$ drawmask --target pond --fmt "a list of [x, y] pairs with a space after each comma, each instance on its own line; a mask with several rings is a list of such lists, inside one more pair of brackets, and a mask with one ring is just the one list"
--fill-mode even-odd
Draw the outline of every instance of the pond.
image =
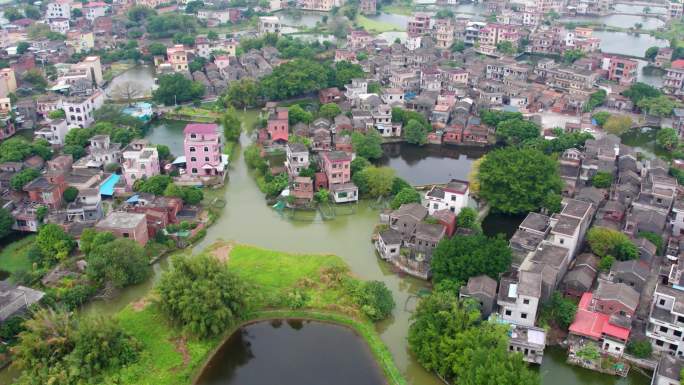
[[386, 13], [382, 12], [382, 13], [372, 16], [368, 16], [368, 19], [370, 19], [383, 24], [388, 24], [405, 31], [407, 28], [409, 16], [397, 14]]
[[310, 12], [298, 10], [288, 10], [276, 13], [282, 24], [286, 26], [293, 27], [314, 27], [317, 22], [322, 22], [323, 16], [328, 16], [328, 13], [318, 12]]
[[590, 23], [603, 24], [610, 27], [627, 28], [632, 28], [638, 23], [642, 25], [640, 29], [647, 30], [654, 30], [665, 25], [665, 22], [655, 17], [635, 15], [621, 15], [613, 14], [599, 17], [588, 16], [566, 17], [559, 19], [559, 22], [566, 23]]
[[[614, 4], [613, 8], [615, 12], [626, 13], [639, 13], [639, 14], [643, 13], [645, 7], [643, 5], [625, 4]], [[658, 4], [654, 4], [649, 6], [650, 10], [649, 13], [654, 14], [662, 15], [667, 14], [667, 8]]]
[[600, 46], [602, 52], [620, 54], [644, 58], [645, 51], [651, 46], [665, 47], [669, 47], [669, 42], [663, 39], [659, 39], [647, 34], [632, 34], [624, 32], [594, 31], [592, 36], [602, 39]]
[[473, 161], [480, 158], [487, 150], [483, 148], [452, 147], [435, 145], [418, 146], [407, 143], [389, 143], [383, 145], [385, 156], [378, 161], [378, 165], [388, 166], [396, 170], [397, 175], [413, 185], [420, 185], [444, 183], [452, 179], [468, 180], [468, 176]]
[[668, 151], [656, 145], [656, 137], [658, 129], [647, 127], [633, 129], [621, 135], [622, 143], [634, 147], [635, 150], [643, 154], [645, 157], [650, 158], [658, 157], [669, 158], [672, 154]]
[[138, 97], [146, 96], [147, 97], [151, 96], [151, 92], [157, 87], [155, 84], [155, 71], [153, 66], [147, 65], [142, 66], [138, 66], [131, 68], [112, 79], [112, 81], [105, 87], [105, 92], [108, 97], [111, 97], [113, 92], [115, 98], [119, 98], [122, 96], [117, 95], [117, 87], [125, 85], [127, 83], [131, 83], [135, 85], [136, 89], [145, 90]]
[[237, 385], [252, 384], [317, 385], [321, 384], [334, 385], [382, 385], [386, 383], [381, 370], [376, 364], [371, 352], [364, 340], [349, 328], [333, 324], [304, 320], [289, 319], [265, 321], [243, 326], [227, 339], [207, 364], [197, 381], [196, 385]]

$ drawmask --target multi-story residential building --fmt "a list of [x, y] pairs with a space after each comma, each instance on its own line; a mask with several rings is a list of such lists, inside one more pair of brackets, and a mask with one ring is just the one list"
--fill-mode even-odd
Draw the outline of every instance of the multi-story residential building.
[[434, 214], [437, 211], [447, 209], [456, 214], [458, 214], [463, 208], [468, 206], [469, 198], [469, 182], [453, 179], [443, 187], [439, 186], [435, 186], [425, 195], [426, 203], [426, 207], [430, 215]]
[[286, 150], [286, 157], [285, 166], [287, 170], [288, 174], [291, 178], [298, 176], [301, 171], [308, 168], [310, 165], [309, 153], [308, 149], [304, 144], [298, 143], [288, 143]]
[[445, 18], [443, 19], [438, 19], [435, 23], [435, 32], [436, 46], [442, 49], [446, 49], [450, 48], [454, 41], [455, 27], [452, 18]]
[[502, 277], [500, 281], [497, 302], [499, 309], [498, 313], [501, 319], [508, 323], [525, 326], [534, 326], [536, 319], [539, 304], [542, 292], [542, 279], [541, 274], [535, 272], [525, 271], [517, 271], [513, 275]]
[[377, 11], [376, 10], [376, 0], [361, 0], [360, 3], [360, 12], [365, 15], [375, 15]]
[[651, 385], [681, 385], [682, 377], [682, 370], [684, 365], [684, 361], [669, 355], [662, 355], [654, 372]]
[[480, 45], [495, 46], [501, 42], [507, 41], [512, 43], [514, 47], [516, 46], [520, 37], [517, 26], [510, 25], [491, 23], [480, 29], [478, 37]]
[[351, 172], [350, 167], [353, 156], [347, 153], [340, 151], [332, 151], [321, 153], [322, 169], [326, 176], [328, 183], [328, 187], [335, 203], [353, 202], [358, 200], [358, 187], [351, 182]]
[[667, 68], [664, 78], [663, 86], [669, 91], [676, 94], [680, 93], [684, 85], [684, 60], [676, 60], [671, 63], [670, 68]]
[[674, 0], [673, 1], [669, 1], [667, 2], [668, 8], [668, 16], [672, 19], [681, 19], [684, 13], [684, 6], [681, 1]]
[[345, 92], [344, 94], [347, 99], [352, 101], [356, 99], [363, 94], [367, 94], [368, 81], [365, 79], [355, 78], [351, 80], [351, 84], [345, 84]]
[[[348, 49], [352, 51], [366, 48], [370, 42], [371, 43], [374, 38], [375, 37], [364, 30], [352, 30], [350, 34], [347, 37], [348, 45]], [[357, 52], [352, 52], [355, 54]]]
[[91, 2], [84, 4], [82, 8], [84, 16], [89, 20], [92, 21], [99, 17], [104, 17], [106, 13], [107, 7], [108, 9], [108, 4], [103, 2]]
[[90, 126], [94, 121], [94, 111], [100, 108], [104, 102], [104, 93], [97, 89], [93, 94], [86, 96], [74, 96], [65, 98], [62, 102], [62, 107], [65, 111], [67, 124], [71, 127], [76, 127], [85, 128]]
[[289, 138], [289, 115], [288, 108], [284, 107], [278, 107], [269, 114], [267, 125], [268, 139], [273, 142], [287, 142]]
[[466, 26], [464, 37], [464, 43], [472, 45], [479, 42], [479, 37], [480, 31], [488, 24], [483, 22], [468, 22]]
[[91, 32], [84, 32], [80, 30], [72, 30], [67, 33], [67, 38], [66, 45], [72, 47], [75, 53], [85, 53], [90, 51], [95, 47], [95, 43], [94, 34]]
[[190, 123], [184, 129], [184, 152], [186, 159], [186, 172], [192, 176], [207, 177], [224, 177], [227, 163], [223, 156], [223, 145], [217, 124], [210, 124]]
[[302, 9], [313, 11], [321, 11], [326, 12], [330, 11], [333, 7], [341, 5], [341, 1], [337, 0], [300, 0], [300, 4]]
[[62, 195], [66, 188], [65, 177], [62, 172], [57, 172], [51, 171], [37, 178], [23, 186], [23, 191], [27, 192], [29, 201], [34, 204], [41, 204], [47, 206], [52, 209], [56, 209], [62, 206]]
[[342, 151], [321, 152], [322, 170], [326, 175], [329, 186], [330, 185], [347, 183], [351, 181], [351, 166], [352, 156]]
[[521, 64], [514, 60], [509, 58], [505, 58], [494, 61], [488, 62], [486, 69], [486, 78], [503, 81], [505, 79], [519, 81], [526, 81], [530, 73], [530, 69], [527, 65]]
[[61, 18], [64, 19], [71, 19], [71, 0], [57, 0], [47, 5], [46, 18], [49, 19]]
[[562, 203], [563, 207], [560, 214], [552, 215], [551, 222], [552, 228], [550, 232], [550, 236], [547, 240], [553, 244], [570, 250], [571, 259], [577, 252], [591, 223], [596, 208], [590, 203], [574, 199], [565, 198]]
[[72, 65], [69, 70], [66, 76], [74, 78], [84, 78], [90, 81], [93, 85], [98, 87], [102, 85], [104, 81], [102, 67], [99, 56], [88, 56], [78, 63]]
[[269, 33], [280, 34], [282, 28], [282, 24], [277, 16], [260, 16], [259, 19], [258, 30], [259, 34], [264, 34]]
[[54, 18], [49, 20], [50, 31], [55, 32], [62, 34], [66, 34], [66, 32], [70, 30], [70, 23], [69, 19], [65, 18]]
[[407, 27], [407, 31], [409, 35], [423, 35], [429, 32], [431, 27], [431, 19], [430, 15], [426, 13], [418, 12], [409, 17]]
[[49, 121], [49, 124], [45, 127], [39, 130], [34, 133], [35, 137], [47, 140], [50, 144], [56, 146], [60, 146], [64, 145], [64, 140], [69, 130], [67, 122], [65, 119], [55, 119]]
[[167, 48], [167, 60], [170, 65], [175, 72], [184, 72], [188, 71], [188, 53], [183, 44], [178, 44]]
[[620, 356], [624, 353], [627, 341], [631, 331], [631, 323], [625, 317], [615, 316], [594, 310], [594, 299], [592, 293], [588, 292], [582, 295], [573, 323], [569, 327], [570, 334], [579, 337], [598, 342], [603, 351], [616, 356]]
[[196, 37], [195, 42], [195, 53], [196, 55], [209, 60], [211, 53], [211, 45], [209, 41], [206, 37]]
[[123, 158], [122, 167], [125, 180], [128, 187], [132, 188], [134, 183], [138, 180], [152, 177], [160, 173], [160, 163], [157, 148], [149, 144], [149, 141], [142, 139], [131, 142], [123, 151], [122, 156]]
[[570, 67], [555, 67], [546, 70], [547, 84], [552, 87], [572, 94], [588, 95], [593, 89], [593, 85], [596, 83], [598, 75], [592, 71]]
[[684, 353], [684, 292], [679, 284], [671, 286], [659, 283], [654, 291], [649, 318], [649, 323], [646, 330], [646, 335], [650, 340], [655, 351], [657, 351], [671, 354], [681, 358]]
[[613, 56], [604, 56], [601, 68], [607, 72], [606, 76], [608, 80], [617, 82], [621, 85], [629, 85], [635, 83], [637, 79], [637, 72], [638, 62], [634, 60]]
[[17, 88], [17, 84], [15, 75], [15, 71], [11, 68], [4, 68], [0, 70], [0, 97], [8, 97], [9, 94], [15, 92]]

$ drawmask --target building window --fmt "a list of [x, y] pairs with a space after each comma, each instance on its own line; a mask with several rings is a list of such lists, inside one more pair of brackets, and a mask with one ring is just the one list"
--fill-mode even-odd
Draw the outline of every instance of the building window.
[[512, 315], [512, 311], [507, 309], [505, 310], [505, 314], [506, 316], [510, 316]]
[[124, 233], [122, 234], [123, 238], [129, 238], [130, 237], [128, 233]]
[[189, 147], [189, 151], [191, 152], [195, 152], [195, 147]]
[[196, 157], [191, 157], [191, 161], [194, 162], [197, 160]]
[[523, 319], [527, 319], [527, 313], [521, 313], [521, 318]]
[[668, 329], [667, 327], [661, 326], [660, 325], [660, 329], [659, 327], [660, 332], [665, 333], [667, 333]]
[[666, 303], [665, 299], [660, 299], [659, 301], [659, 305], [661, 306], [665, 306], [665, 301]]
[[530, 301], [529, 299], [523, 299], [523, 304], [525, 305], [529, 305]]

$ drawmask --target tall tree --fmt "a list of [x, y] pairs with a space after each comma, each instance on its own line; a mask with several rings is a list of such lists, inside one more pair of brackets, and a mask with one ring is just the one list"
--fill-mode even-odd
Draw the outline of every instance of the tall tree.
[[227, 141], [231, 141], [234, 142], [238, 141], [241, 133], [241, 123], [234, 108], [232, 106], [227, 108], [224, 114], [220, 117], [219, 122], [222, 126], [224, 131], [224, 135]]
[[456, 236], [450, 239], [444, 239], [438, 244], [433, 253], [432, 264], [433, 282], [438, 283], [443, 280], [465, 283], [469, 278], [479, 275], [485, 274], [495, 279], [509, 267], [512, 256], [511, 251], [506, 240], [502, 238], [490, 238], [480, 234], [469, 236]]
[[420, 145], [421, 146], [427, 143], [427, 136], [428, 132], [425, 126], [416, 120], [412, 119], [408, 123], [403, 129], [405, 138], [408, 143]]
[[505, 148], [489, 152], [480, 165], [478, 179], [480, 183], [480, 197], [484, 198], [491, 206], [495, 210], [506, 213], [519, 214], [535, 211], [544, 206], [544, 202], [549, 193], [560, 194], [562, 183], [559, 174], [558, 163], [538, 150], [530, 149]]
[[142, 282], [150, 274], [149, 260], [145, 255], [143, 248], [135, 241], [131, 239], [120, 238], [98, 246], [91, 250], [87, 258], [88, 266], [87, 268], [88, 276], [92, 279], [103, 284], [108, 282], [119, 288]]
[[184, 257], [180, 256], [173, 258], [173, 268], [163, 274], [157, 287], [159, 293], [162, 310], [174, 321], [180, 324], [189, 331], [201, 337], [206, 337], [218, 335], [243, 316], [247, 306], [248, 291], [244, 283], [234, 273], [230, 272], [227, 266], [212, 256], [202, 254], [194, 257]]
[[381, 145], [382, 139], [376, 131], [370, 131], [368, 134], [362, 134], [355, 131], [352, 135], [352, 143], [354, 150], [358, 156], [372, 160], [381, 158], [384, 152]]

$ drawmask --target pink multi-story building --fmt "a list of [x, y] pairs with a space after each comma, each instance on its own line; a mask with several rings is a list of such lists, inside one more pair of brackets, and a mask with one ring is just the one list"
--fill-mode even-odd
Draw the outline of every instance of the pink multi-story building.
[[136, 180], [151, 177], [160, 174], [160, 166], [158, 152], [156, 147], [150, 145], [147, 140], [141, 139], [132, 142], [123, 150], [123, 161], [122, 165], [124, 177], [128, 187], [132, 187]]
[[430, 26], [430, 15], [426, 13], [418, 12], [420, 13], [415, 13], [408, 19], [407, 26], [407, 31], [409, 35], [423, 35], [429, 32]]
[[167, 47], [167, 57], [168, 62], [171, 66], [175, 72], [181, 72], [188, 71], [188, 58], [187, 51], [183, 45], [179, 44], [172, 47]]
[[629, 85], [635, 83], [637, 79], [637, 74], [638, 62], [634, 60], [619, 57], [610, 55], [605, 55], [602, 62], [602, 68], [606, 71], [606, 76], [608, 80], [617, 82], [622, 85]]
[[223, 146], [221, 138], [216, 124], [207, 124], [193, 123], [186, 125], [184, 132], [184, 152], [186, 159], [186, 169], [188, 174], [195, 176], [223, 176], [225, 169], [225, 165], [222, 159]]
[[352, 160], [352, 156], [345, 152], [339, 151], [333, 151], [329, 152], [323, 152], [321, 155], [322, 163], [322, 168], [326, 175], [329, 185], [341, 184], [350, 182], [351, 178], [351, 174], [350, 165]]
[[268, 119], [267, 128], [269, 138], [272, 142], [281, 141], [287, 142], [289, 138], [289, 116], [288, 109], [284, 107], [277, 107], [270, 115]]

